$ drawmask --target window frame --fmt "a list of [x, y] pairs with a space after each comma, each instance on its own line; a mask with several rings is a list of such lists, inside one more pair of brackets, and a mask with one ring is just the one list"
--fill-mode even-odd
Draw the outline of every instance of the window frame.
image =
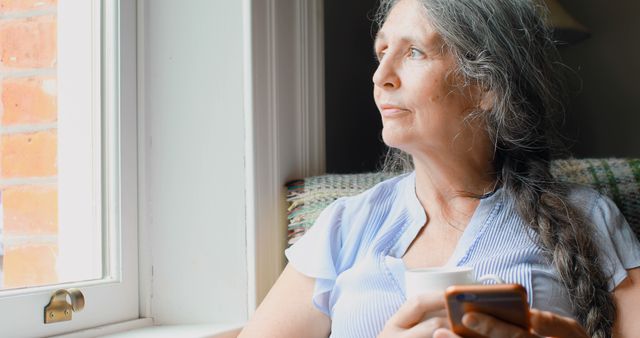
[[325, 174], [325, 145], [323, 9], [323, 0], [243, 0], [245, 13], [245, 94], [246, 137], [247, 219], [248, 310], [251, 314], [266, 295], [286, 264], [283, 251], [286, 247], [284, 184], [290, 180]]
[[[104, 195], [103, 219], [113, 224], [108, 232], [103, 230], [103, 243], [111, 245], [110, 256], [105, 261], [112, 278], [83, 282], [76, 282], [22, 289], [0, 291], [0, 315], [5, 323], [12, 324], [0, 326], [0, 336], [14, 337], [23, 336], [50, 336], [139, 318], [138, 301], [137, 178], [136, 55], [136, 5], [134, 1], [96, 0], [91, 2], [94, 7], [89, 9], [94, 21], [99, 15], [101, 24], [100, 51], [90, 50], [93, 62], [105, 61], [108, 67], [91, 67], [101, 73], [101, 87], [96, 93], [100, 95], [97, 105], [102, 111], [99, 116], [108, 116], [112, 118], [102, 119], [103, 135], [114, 135], [103, 141], [108, 146], [102, 150], [103, 158], [114, 165], [102, 168], [109, 174], [109, 179], [103, 183]], [[80, 7], [87, 11], [87, 0], [63, 0], [58, 2], [58, 55], [59, 73], [65, 72], [65, 67], [74, 67], [79, 58], [86, 57], [86, 53], [63, 52], [80, 41], [87, 41], [86, 28], [95, 33], [96, 27], [87, 27], [87, 22], [69, 22], [66, 18], [75, 16]], [[85, 308], [80, 312], [74, 313], [71, 321], [44, 325], [44, 307], [49, 301], [52, 292], [58, 289], [77, 287], [83, 292], [86, 302]], [[58, 78], [59, 88], [58, 97], [73, 96], [73, 85], [67, 86]], [[122, 300], [117, 308], [113, 306], [113, 299]], [[116, 189], [105, 189], [105, 184], [113, 185]]]

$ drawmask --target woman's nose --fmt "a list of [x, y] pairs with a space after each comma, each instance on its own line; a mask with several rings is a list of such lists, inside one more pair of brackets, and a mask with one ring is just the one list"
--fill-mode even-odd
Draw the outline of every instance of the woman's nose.
[[383, 88], [393, 89], [397, 89], [400, 85], [400, 79], [396, 71], [395, 66], [391, 58], [383, 58], [380, 62], [373, 76], [373, 81], [374, 85]]

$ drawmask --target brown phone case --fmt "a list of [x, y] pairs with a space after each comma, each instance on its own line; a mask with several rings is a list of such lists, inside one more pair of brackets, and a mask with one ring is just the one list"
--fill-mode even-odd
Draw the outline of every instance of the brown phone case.
[[462, 324], [462, 318], [465, 313], [470, 312], [477, 312], [487, 314], [501, 320], [528, 330], [530, 326], [529, 323], [529, 306], [528, 306], [526, 289], [522, 286], [518, 284], [497, 284], [493, 285], [459, 285], [448, 287], [445, 293], [446, 301], [446, 306], [452, 331], [461, 336], [467, 338], [486, 338], [471, 331]]

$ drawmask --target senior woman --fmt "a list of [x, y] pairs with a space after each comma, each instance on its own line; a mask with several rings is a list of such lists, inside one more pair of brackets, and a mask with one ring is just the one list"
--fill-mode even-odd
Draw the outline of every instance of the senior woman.
[[383, 0], [379, 9], [380, 26], [374, 46], [379, 65], [373, 77], [375, 99], [382, 118], [384, 143], [411, 158], [414, 171], [381, 183], [360, 195], [340, 199], [325, 209], [309, 232], [286, 252], [289, 264], [239, 337], [458, 337], [448, 329], [442, 295], [426, 295], [406, 300], [402, 272], [410, 268], [461, 265], [474, 266], [477, 274], [498, 274], [509, 282], [525, 285], [529, 295], [532, 329], [527, 332], [491, 317], [477, 313], [465, 315], [463, 324], [488, 337], [637, 337], [640, 330], [640, 245], [613, 202], [590, 189], [557, 183], [548, 170], [553, 148], [553, 117], [562, 110], [561, 86], [556, 74], [556, 52], [540, 14], [545, 12], [535, 0]]

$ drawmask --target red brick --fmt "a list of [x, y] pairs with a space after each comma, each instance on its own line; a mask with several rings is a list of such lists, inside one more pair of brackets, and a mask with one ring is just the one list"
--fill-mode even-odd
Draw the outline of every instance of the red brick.
[[57, 53], [57, 18], [54, 16], [38, 16], [25, 19], [9, 20], [5, 21], [0, 24], [0, 65], [4, 68], [12, 68], [16, 69], [31, 68], [51, 68], [56, 65]]
[[5, 248], [3, 280], [4, 288], [13, 288], [44, 285], [57, 283], [58, 279], [56, 268], [56, 261], [58, 253], [58, 248], [57, 244], [28, 244], [19, 246]]
[[57, 5], [57, 0], [0, 0], [0, 13], [5, 13], [10, 12], [21, 11], [36, 10]]
[[31, 133], [9, 134], [2, 135], [0, 143], [0, 177], [5, 178], [49, 177], [57, 175], [57, 132], [52, 130]]
[[34, 186], [26, 186], [8, 187], [2, 190], [2, 199], [4, 234], [8, 236], [15, 235], [27, 236], [32, 235], [57, 235], [58, 231], [58, 192], [55, 186]]
[[2, 104], [4, 109], [2, 119], [2, 125], [48, 123], [56, 121], [57, 117], [56, 84], [55, 78], [47, 77], [37, 77], [33, 78], [5, 79], [2, 84]]

